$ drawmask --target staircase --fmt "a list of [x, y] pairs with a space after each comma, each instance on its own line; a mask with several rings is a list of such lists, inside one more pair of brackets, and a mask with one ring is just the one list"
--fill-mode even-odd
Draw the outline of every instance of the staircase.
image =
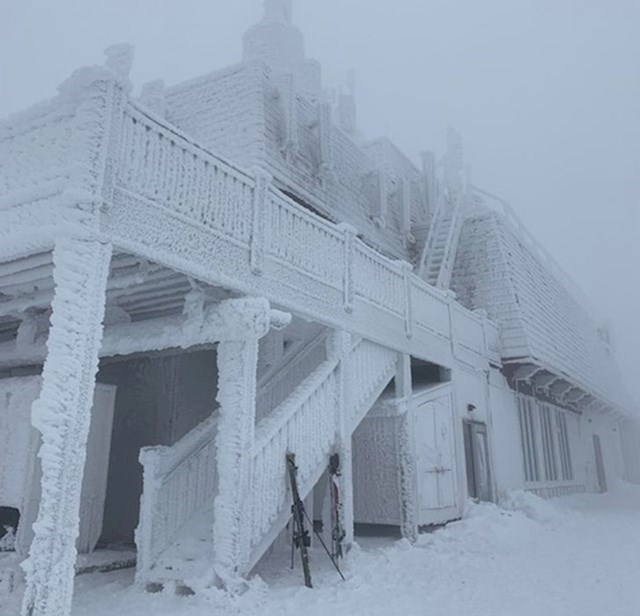
[[447, 152], [445, 158], [444, 188], [437, 196], [437, 205], [429, 229], [426, 242], [421, 256], [418, 273], [427, 283], [442, 289], [448, 289], [463, 223], [465, 206], [467, 202], [467, 198], [464, 175], [464, 165], [461, 140], [458, 134], [450, 128], [448, 132]]
[[[240, 518], [243, 553], [242, 573], [249, 573], [289, 520], [291, 505], [286, 475], [285, 456], [290, 451], [296, 453], [299, 487], [302, 499], [308, 495], [326, 467], [329, 456], [336, 447], [341, 430], [350, 436], [394, 375], [396, 352], [365, 340], [352, 341], [346, 353], [335, 353], [324, 334], [315, 337], [302, 349], [293, 350], [270, 378], [259, 387], [257, 403], [257, 421], [252, 456], [250, 490]], [[217, 484], [215, 456], [216, 417], [212, 416], [173, 446], [144, 448], [139, 458], [144, 468], [144, 482], [139, 526], [135, 534], [138, 551], [137, 580], [151, 589], [174, 583], [177, 592], [198, 587], [203, 573], [212, 556], [213, 503]]]

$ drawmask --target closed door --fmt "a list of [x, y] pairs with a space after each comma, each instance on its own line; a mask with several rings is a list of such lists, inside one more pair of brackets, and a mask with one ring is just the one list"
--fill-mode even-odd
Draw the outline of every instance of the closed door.
[[[102, 527], [111, 438], [111, 433], [116, 389], [115, 386], [96, 384], [87, 445], [79, 515], [79, 532], [77, 547], [79, 553], [90, 553], [94, 548], [99, 538]], [[33, 538], [32, 524], [36, 521], [41, 497], [41, 467], [39, 459], [36, 459], [34, 471], [27, 489], [26, 500], [18, 535], [18, 544], [22, 552], [26, 553]]]
[[116, 388], [110, 385], [96, 384], [90, 429], [87, 445], [87, 454], [83, 478], [80, 512], [80, 523], [77, 547], [79, 553], [88, 553], [92, 552], [100, 536], [102, 529], [109, 462]]
[[455, 449], [453, 427], [453, 412], [450, 395], [446, 395], [422, 405], [416, 410], [416, 445], [420, 516], [420, 524], [431, 524], [443, 522], [456, 516], [457, 511], [456, 476], [455, 469]]
[[486, 424], [479, 422], [464, 422], [465, 449], [465, 454], [467, 477], [467, 483], [469, 496], [484, 501], [492, 501], [492, 490]]

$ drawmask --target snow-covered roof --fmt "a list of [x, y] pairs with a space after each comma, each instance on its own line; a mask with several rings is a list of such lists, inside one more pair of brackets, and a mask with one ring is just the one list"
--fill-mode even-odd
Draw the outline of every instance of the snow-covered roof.
[[504, 363], [532, 364], [564, 378], [571, 384], [619, 409], [630, 409], [631, 405], [624, 388], [613, 350], [584, 303], [569, 286], [536, 252], [517, 227], [502, 214], [489, 210], [479, 210], [465, 221], [453, 273], [452, 286], [462, 304], [471, 309], [485, 309], [490, 317], [501, 325], [502, 355]]

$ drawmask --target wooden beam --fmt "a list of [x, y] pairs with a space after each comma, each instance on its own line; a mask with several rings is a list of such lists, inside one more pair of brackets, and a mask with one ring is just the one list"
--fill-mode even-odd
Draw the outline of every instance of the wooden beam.
[[[231, 339], [235, 340], [243, 339], [255, 331], [264, 336], [270, 327], [280, 328], [287, 325], [290, 320], [290, 315], [274, 310], [269, 310], [266, 300], [247, 298], [245, 299], [227, 300], [206, 309], [196, 318], [183, 315], [129, 323], [116, 324], [105, 328], [102, 344], [99, 353], [99, 357], [108, 357], [175, 348], [184, 348]], [[46, 338], [41, 337], [30, 345], [23, 345], [19, 351], [16, 342], [0, 344], [0, 369], [43, 363], [47, 353]], [[242, 319], [230, 320], [229, 314], [243, 307]], [[244, 323], [243, 328], [235, 323]]]
[[512, 376], [514, 381], [530, 381], [535, 375], [544, 369], [534, 364], [524, 364], [519, 366], [514, 372]]
[[568, 390], [572, 389], [572, 385], [566, 381], [559, 378], [553, 385], [549, 387], [549, 392], [554, 396], [562, 397]]
[[558, 380], [560, 378], [555, 375], [548, 372], [544, 374], [536, 374], [533, 380], [533, 383], [536, 388], [543, 389], [547, 388]]

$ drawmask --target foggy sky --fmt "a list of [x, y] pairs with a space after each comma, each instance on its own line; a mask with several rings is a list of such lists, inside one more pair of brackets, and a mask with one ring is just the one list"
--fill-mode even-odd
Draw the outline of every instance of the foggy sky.
[[[446, 125], [453, 125], [462, 132], [475, 183], [507, 198], [531, 231], [587, 293], [602, 316], [611, 318], [619, 357], [632, 391], [640, 398], [640, 379], [635, 376], [635, 367], [640, 364], [640, 211], [640, 0], [294, 0], [294, 20], [305, 33], [308, 55], [323, 63], [325, 86], [337, 83], [351, 67], [356, 71], [359, 124], [368, 137], [388, 135], [415, 160], [420, 149], [442, 149]], [[102, 49], [115, 42], [132, 42], [137, 48], [132, 78], [137, 88], [145, 81], [162, 77], [169, 85], [239, 61], [242, 32], [260, 17], [262, 0], [0, 0], [0, 118], [54, 94], [56, 86], [80, 65], [103, 63]]]

